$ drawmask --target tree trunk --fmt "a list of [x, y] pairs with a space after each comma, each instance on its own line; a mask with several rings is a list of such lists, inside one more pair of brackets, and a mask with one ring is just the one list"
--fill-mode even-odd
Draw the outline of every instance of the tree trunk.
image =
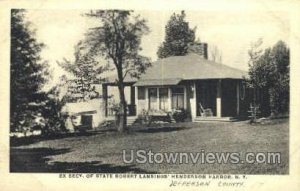
[[118, 114], [119, 119], [118, 130], [120, 132], [124, 132], [125, 129], [126, 131], [127, 119], [127, 111], [126, 113], [127, 107], [125, 98], [124, 87], [124, 82], [123, 71], [122, 58], [120, 55], [117, 60], [117, 62], [115, 62], [116, 67], [118, 76], [118, 86], [120, 101], [120, 106]]
[[120, 106], [118, 116], [119, 114], [119, 118], [118, 131], [120, 132], [124, 132], [125, 129], [126, 131], [127, 119], [127, 105], [125, 100], [124, 85], [123, 83], [120, 83], [118, 86], [120, 98]]

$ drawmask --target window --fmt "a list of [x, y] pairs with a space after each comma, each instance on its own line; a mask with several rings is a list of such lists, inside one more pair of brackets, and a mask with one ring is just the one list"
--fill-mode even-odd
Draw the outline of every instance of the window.
[[166, 111], [168, 111], [168, 88], [159, 88], [159, 109]]
[[145, 87], [138, 87], [138, 100], [144, 100], [145, 98]]
[[172, 109], [178, 109], [176, 110], [183, 109], [184, 109], [184, 90], [185, 89], [181, 88], [175, 87], [177, 88], [172, 88]]
[[157, 88], [150, 88], [148, 89], [149, 93], [148, 91], [149, 97], [149, 109], [157, 109]]

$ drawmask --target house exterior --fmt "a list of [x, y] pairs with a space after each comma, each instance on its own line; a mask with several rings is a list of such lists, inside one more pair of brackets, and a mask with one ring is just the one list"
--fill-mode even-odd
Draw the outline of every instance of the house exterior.
[[93, 99], [79, 102], [67, 103], [66, 104], [62, 109], [62, 114], [66, 116], [65, 125], [65, 126], [68, 130], [72, 132], [73, 131], [77, 129], [75, 128], [81, 128], [90, 129], [98, 127], [100, 123], [104, 121], [105, 120], [105, 116], [103, 115], [103, 111], [102, 102], [100, 98], [96, 99]]
[[[144, 111], [153, 110], [157, 110], [167, 112], [171, 112], [175, 110], [184, 110], [188, 112], [193, 121], [200, 120], [228, 120], [246, 113], [245, 89], [243, 79], [248, 74], [244, 71], [211, 61], [207, 59], [207, 43], [198, 43], [189, 47], [189, 54], [182, 56], [174, 56], [158, 60], [152, 64], [152, 67], [148, 68], [145, 73], [137, 81], [129, 78], [125, 79], [126, 85], [131, 88], [129, 110], [129, 115], [137, 116]], [[107, 86], [116, 84], [109, 82], [103, 84], [103, 96], [107, 95]], [[104, 99], [104, 105], [107, 106], [107, 100]]]
[[91, 90], [82, 94], [82, 85], [78, 79], [72, 79], [67, 82], [67, 87], [65, 87], [65, 94], [68, 98], [67, 103], [63, 107], [61, 113], [66, 117], [65, 123], [65, 127], [71, 132], [79, 128], [89, 129], [98, 127], [100, 123], [104, 121], [105, 117], [103, 112], [102, 97], [100, 96], [101, 88], [101, 84], [90, 84], [91, 88], [85, 88]]

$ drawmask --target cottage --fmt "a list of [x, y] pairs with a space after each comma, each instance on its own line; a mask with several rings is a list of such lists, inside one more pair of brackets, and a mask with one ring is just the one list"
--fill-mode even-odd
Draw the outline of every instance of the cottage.
[[[200, 120], [231, 120], [235, 117], [240, 116], [244, 110], [242, 105], [245, 105], [244, 96], [245, 98], [245, 90], [243, 80], [247, 73], [238, 69], [214, 62], [207, 59], [207, 43], [196, 43], [189, 47], [189, 54], [182, 56], [174, 56], [158, 60], [142, 75], [140, 79], [136, 80], [129, 78], [125, 79], [126, 85], [131, 88], [130, 94], [129, 115], [136, 116], [144, 110], [158, 110], [168, 112], [174, 110], [186, 110], [190, 115], [193, 121]], [[116, 84], [109, 82], [103, 84], [103, 96], [107, 95], [107, 86]], [[105, 104], [107, 107], [107, 101], [108, 100], [104, 100]], [[105, 106], [107, 116], [107, 108]]]

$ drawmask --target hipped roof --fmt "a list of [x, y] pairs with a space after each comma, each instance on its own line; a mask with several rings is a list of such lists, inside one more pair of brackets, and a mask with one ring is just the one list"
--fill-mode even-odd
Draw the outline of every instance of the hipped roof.
[[181, 80], [193, 80], [216, 79], [242, 79], [247, 76], [247, 72], [229, 66], [205, 59], [198, 55], [193, 53], [183, 56], [173, 56], [166, 58], [158, 60], [152, 64], [152, 66], [147, 69], [145, 73], [141, 75], [140, 79], [137, 80], [129, 77], [123, 81], [128, 82], [132, 82], [136, 81], [135, 86], [143, 86], [166, 85], [174, 85], [178, 84]]
[[135, 83], [134, 86], [158, 86], [171, 85], [175, 85], [179, 84], [179, 82], [183, 79], [179, 79], [178, 78], [174, 79], [152, 79], [140, 80]]
[[156, 79], [164, 80], [169, 79], [196, 80], [201, 79], [243, 79], [247, 74], [246, 72], [241, 70], [230, 67], [226, 65], [207, 60], [196, 54], [189, 54], [185, 56], [174, 56], [162, 59], [159, 60], [153, 63], [152, 67], [148, 68], [145, 74], [142, 75], [139, 81], [151, 80]]

